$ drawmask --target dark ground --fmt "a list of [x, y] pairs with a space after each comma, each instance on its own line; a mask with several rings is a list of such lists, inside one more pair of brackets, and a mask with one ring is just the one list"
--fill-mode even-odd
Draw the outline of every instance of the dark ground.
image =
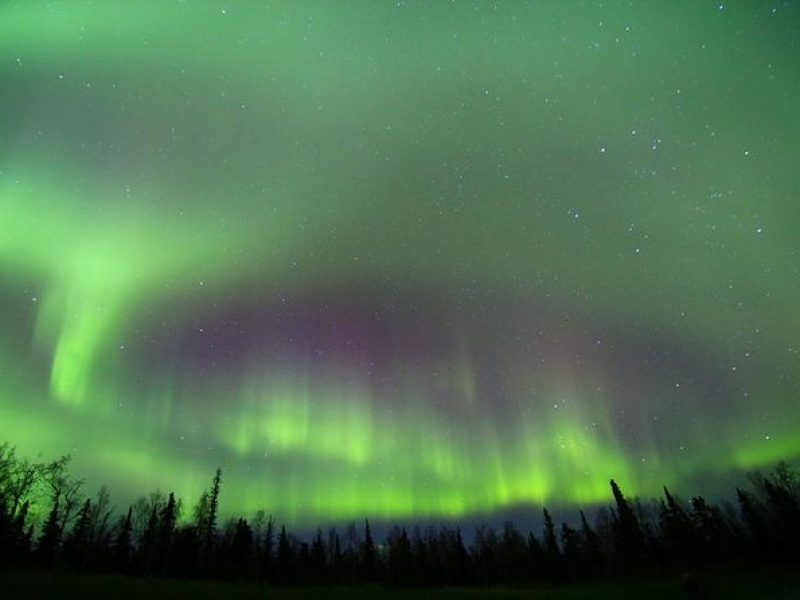
[[[564, 587], [507, 588], [389, 589], [373, 586], [284, 589], [242, 584], [136, 579], [111, 576], [81, 576], [53, 573], [26, 572], [22, 573], [0, 573], [0, 598], [7, 600], [19, 598], [111, 598], [115, 600], [130, 598], [145, 598], [150, 600], [186, 598], [200, 598], [300, 600], [314, 598], [358, 600], [368, 598], [466, 600], [583, 600], [674, 599], [693, 598], [685, 592], [680, 577], [569, 585]], [[800, 573], [760, 571], [749, 573], [707, 575], [701, 578], [705, 593], [696, 598], [772, 600], [800, 600]]]

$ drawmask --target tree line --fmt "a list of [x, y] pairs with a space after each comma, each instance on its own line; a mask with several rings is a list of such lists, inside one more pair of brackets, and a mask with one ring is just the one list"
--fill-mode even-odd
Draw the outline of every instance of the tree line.
[[686, 502], [665, 488], [663, 497], [646, 501], [626, 498], [619, 486], [610, 480], [610, 505], [598, 508], [591, 519], [581, 510], [575, 523], [556, 523], [545, 507], [541, 531], [522, 531], [509, 521], [500, 530], [481, 525], [467, 543], [458, 527], [392, 528], [385, 540], [375, 541], [367, 519], [360, 528], [353, 523], [341, 531], [319, 529], [310, 540], [295, 536], [262, 510], [251, 518], [237, 517], [220, 522], [219, 508], [222, 474], [219, 468], [190, 512], [176, 495], [157, 492], [142, 497], [120, 514], [114, 514], [107, 486], [91, 497], [85, 494], [83, 481], [69, 475], [69, 456], [43, 463], [20, 457], [8, 443], [0, 445], [0, 569], [51, 569], [85, 573], [109, 573], [153, 577], [202, 578], [264, 582], [274, 585], [321, 585], [375, 582], [390, 586], [480, 585], [560, 583], [648, 573], [698, 571], [747, 565], [800, 564], [800, 475], [786, 463], [779, 463], [770, 474], [751, 473], [748, 488], [737, 488], [734, 500], [714, 504], [697, 495]]

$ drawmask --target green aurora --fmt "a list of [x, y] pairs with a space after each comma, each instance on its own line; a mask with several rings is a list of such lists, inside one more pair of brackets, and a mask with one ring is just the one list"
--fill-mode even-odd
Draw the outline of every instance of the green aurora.
[[549, 501], [580, 506], [606, 500], [611, 476], [630, 494], [657, 493], [661, 485], [716, 494], [730, 475], [800, 457], [800, 47], [800, 9], [792, 2], [148, 2], [5, 1], [0, 9], [0, 434], [26, 454], [70, 454], [91, 485], [108, 482], [121, 502], [157, 487], [194, 500], [220, 464], [225, 475], [223, 512], [266, 510], [294, 524], [355, 518], [456, 518]]

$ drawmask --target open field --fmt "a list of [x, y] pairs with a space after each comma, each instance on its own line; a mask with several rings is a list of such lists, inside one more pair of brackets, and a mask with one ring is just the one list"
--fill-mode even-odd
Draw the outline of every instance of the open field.
[[[687, 598], [677, 577], [630, 581], [572, 585], [558, 588], [544, 587], [521, 589], [512, 588], [389, 589], [373, 586], [288, 589], [210, 582], [186, 582], [167, 580], [133, 579], [109, 576], [80, 576], [46, 573], [0, 573], [0, 596], [7, 599], [14, 598], [72, 597], [79, 598], [103, 597], [118, 600], [129, 598], [145, 598], [149, 600], [185, 598], [208, 598], [297, 600], [320, 598], [358, 600], [367, 598], [465, 600], [581, 600], [674, 599]], [[711, 575], [706, 578], [713, 599], [794, 600], [800, 598], [800, 574], [759, 572], [744, 574]]]

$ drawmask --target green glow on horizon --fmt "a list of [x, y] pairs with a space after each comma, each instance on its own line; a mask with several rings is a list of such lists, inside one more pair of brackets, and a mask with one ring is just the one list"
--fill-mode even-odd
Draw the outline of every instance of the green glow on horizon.
[[[219, 463], [226, 473], [227, 512], [265, 508], [295, 522], [360, 517], [466, 516], [529, 503], [587, 504], [606, 500], [611, 476], [631, 494], [657, 493], [662, 485], [688, 486], [709, 473], [719, 476], [800, 458], [800, 315], [797, 158], [800, 152], [800, 79], [794, 43], [797, 7], [773, 12], [745, 3], [599, 8], [587, 3], [482, 4], [269, 2], [225, 7], [212, 2], [28, 2], [0, 6], [0, 69], [4, 86], [0, 137], [0, 436], [30, 453], [71, 453], [89, 479], [113, 483], [123, 496], [169, 486], [193, 501]], [[252, 341], [291, 320], [300, 300], [312, 305], [304, 324], [324, 341], [353, 342], [337, 355], [300, 353], [290, 340]], [[248, 323], [234, 323], [237, 311], [276, 317], [247, 337]], [[215, 327], [237, 332], [232, 347], [203, 338]], [[358, 319], [338, 322], [325, 312], [330, 306]]]

